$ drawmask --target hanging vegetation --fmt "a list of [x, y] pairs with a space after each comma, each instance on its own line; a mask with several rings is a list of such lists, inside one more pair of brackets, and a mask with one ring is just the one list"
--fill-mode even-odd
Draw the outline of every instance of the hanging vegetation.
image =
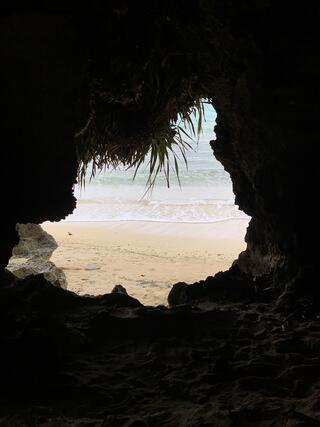
[[87, 122], [84, 127], [77, 132], [75, 136], [79, 163], [78, 178], [80, 185], [84, 186], [86, 177], [90, 171], [90, 179], [94, 177], [96, 173], [106, 168], [115, 168], [121, 165], [134, 169], [134, 179], [142, 163], [148, 160], [149, 174], [146, 184], [146, 190], [152, 190], [159, 173], [163, 172], [168, 188], [170, 184], [170, 173], [174, 172], [180, 185], [179, 172], [179, 160], [183, 160], [187, 168], [187, 151], [192, 148], [198, 141], [205, 118], [204, 113], [204, 104], [208, 102], [199, 98], [176, 114], [177, 107], [173, 110], [175, 118], [167, 118], [165, 123], [157, 123], [153, 126], [134, 133], [134, 135], [122, 132], [117, 121], [117, 114], [105, 111], [102, 118], [97, 106], [96, 98], [92, 97], [90, 104], [91, 111]]

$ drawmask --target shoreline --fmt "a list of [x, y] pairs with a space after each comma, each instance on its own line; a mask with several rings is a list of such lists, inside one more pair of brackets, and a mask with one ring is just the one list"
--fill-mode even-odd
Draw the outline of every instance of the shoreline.
[[[203, 224], [206, 225], [226, 222], [233, 221], [246, 221], [246, 222], [250, 221], [250, 217], [246, 218], [236, 217], [229, 217], [231, 218], [226, 218], [209, 221], [183, 221], [163, 220], [141, 219], [120, 219], [114, 220], [116, 219], [106, 220], [62, 220], [57, 223], [120, 223], [124, 222], [131, 223], [135, 223], [139, 222], [144, 223], [152, 223], [175, 224], [190, 224], [199, 225]], [[54, 224], [56, 223], [51, 223]]]
[[51, 260], [66, 273], [68, 284], [68, 289], [82, 295], [87, 294], [96, 295], [110, 292], [116, 284], [122, 284], [127, 290], [128, 294], [138, 299], [145, 305], [167, 304], [167, 296], [173, 284], [180, 281], [192, 283], [229, 268], [241, 251], [245, 249], [244, 237], [249, 220], [243, 219], [230, 220], [211, 223], [175, 223], [152, 221], [64, 221], [56, 223], [46, 222], [41, 226], [57, 240], [59, 247], [53, 254]]

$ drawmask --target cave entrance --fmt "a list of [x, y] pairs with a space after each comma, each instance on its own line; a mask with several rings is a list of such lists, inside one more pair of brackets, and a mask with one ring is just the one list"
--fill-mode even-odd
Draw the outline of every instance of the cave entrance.
[[183, 281], [191, 283], [228, 268], [244, 248], [244, 236], [249, 218], [235, 206], [231, 180], [221, 164], [214, 157], [208, 141], [213, 140], [216, 114], [211, 104], [205, 104], [205, 120], [198, 144], [188, 154], [188, 170], [180, 159], [179, 172], [181, 185], [172, 173], [168, 189], [164, 175], [158, 176], [153, 192], [143, 196], [148, 175], [148, 167], [141, 167], [133, 182], [133, 170], [106, 170], [86, 184], [85, 190], [75, 189], [78, 201], [77, 208], [66, 220], [59, 223], [46, 223], [42, 226], [58, 241], [59, 247], [54, 253], [52, 259], [58, 267], [62, 268], [67, 277], [69, 289], [80, 294], [101, 294], [110, 292], [115, 285], [120, 284], [125, 287], [130, 295], [137, 298], [144, 304], [164, 304], [172, 284]]

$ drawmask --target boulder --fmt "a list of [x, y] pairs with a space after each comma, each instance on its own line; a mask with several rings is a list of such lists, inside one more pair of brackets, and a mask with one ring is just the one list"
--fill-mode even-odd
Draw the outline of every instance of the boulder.
[[116, 285], [115, 285], [111, 292], [112, 293], [119, 293], [123, 294], [128, 295], [128, 294], [125, 287], [124, 287], [120, 284]]
[[7, 269], [17, 277], [23, 279], [30, 275], [43, 274], [46, 280], [47, 280], [57, 287], [61, 287], [66, 289], [67, 285], [65, 274], [62, 269], [58, 268], [53, 262], [49, 260], [53, 252], [58, 246], [58, 244], [52, 236], [42, 229], [41, 225], [33, 224], [17, 224], [17, 230], [19, 234], [20, 240], [13, 250], [13, 255], [9, 262]]
[[58, 245], [53, 236], [47, 233], [40, 225], [36, 224], [26, 223], [28, 224], [17, 224], [16, 229], [18, 232], [20, 240], [18, 244], [13, 248], [12, 254], [14, 258], [31, 258], [38, 257], [49, 260], [54, 250], [57, 249]]

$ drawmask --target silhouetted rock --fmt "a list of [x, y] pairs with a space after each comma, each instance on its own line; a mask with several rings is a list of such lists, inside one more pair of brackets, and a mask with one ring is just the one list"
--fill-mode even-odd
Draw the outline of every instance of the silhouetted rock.
[[115, 285], [111, 292], [112, 293], [121, 293], [127, 295], [128, 295], [126, 290], [122, 285], [118, 284], [119, 285]]
[[112, 293], [97, 297], [98, 298], [100, 299], [102, 305], [109, 307], [142, 307], [142, 304], [136, 299], [130, 296], [126, 293], [120, 292], [112, 292]]
[[[127, 295], [116, 293], [94, 297], [82, 297], [54, 286], [40, 275], [14, 281], [8, 280], [0, 286], [0, 370], [1, 382], [0, 423], [19, 425], [68, 425], [138, 425], [144, 422], [148, 425], [212, 425], [212, 419], [215, 425], [257, 426], [276, 425], [316, 425], [319, 421], [319, 322], [300, 319], [294, 330], [282, 331], [283, 316], [264, 303], [222, 302], [196, 306], [180, 305], [172, 309], [145, 307]], [[263, 324], [268, 332], [258, 339], [254, 337]], [[292, 412], [293, 403], [299, 411]]]
[[225, 300], [256, 300], [263, 297], [258, 291], [263, 293], [263, 288], [256, 287], [255, 283], [250, 276], [244, 274], [239, 271], [236, 265], [229, 269], [229, 271], [222, 273], [218, 273], [213, 277], [208, 277], [204, 280], [191, 284], [187, 284], [182, 282], [174, 284], [168, 295], [168, 302], [170, 306], [191, 303], [195, 301], [206, 300], [218, 301]]

